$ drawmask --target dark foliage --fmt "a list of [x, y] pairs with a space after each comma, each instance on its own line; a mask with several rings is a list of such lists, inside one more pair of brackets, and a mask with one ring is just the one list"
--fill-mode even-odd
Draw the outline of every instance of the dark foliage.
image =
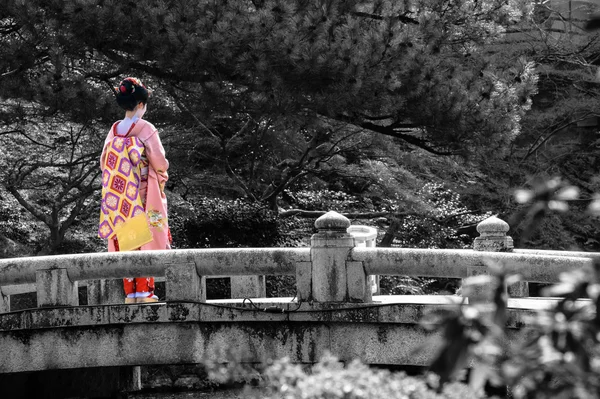
[[250, 247], [266, 247], [278, 245], [282, 238], [278, 226], [277, 215], [263, 205], [239, 200], [230, 201], [217, 199], [201, 198], [194, 202], [194, 218], [184, 221], [183, 231], [185, 235], [184, 241], [186, 247], [201, 248]]

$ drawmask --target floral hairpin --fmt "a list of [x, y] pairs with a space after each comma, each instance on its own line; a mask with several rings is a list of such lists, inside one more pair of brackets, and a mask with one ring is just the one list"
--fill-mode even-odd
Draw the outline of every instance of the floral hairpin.
[[139, 79], [133, 77], [129, 77], [124, 80], [127, 80], [131, 82], [135, 85], [141, 86], [145, 87]]
[[125, 81], [129, 81], [132, 85], [131, 86], [131, 90], [130, 94], [133, 94], [135, 91], [135, 87], [138, 86], [146, 87], [139, 79], [132, 77], [127, 77], [122, 81], [120, 86], [114, 88], [115, 92], [119, 92], [123, 94], [127, 94], [127, 88], [125, 84], [124, 83]]

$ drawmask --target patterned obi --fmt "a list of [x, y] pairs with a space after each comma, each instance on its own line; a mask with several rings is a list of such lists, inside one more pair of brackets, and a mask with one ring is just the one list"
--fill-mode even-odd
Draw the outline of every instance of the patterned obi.
[[144, 188], [141, 184], [146, 182], [148, 177], [148, 161], [144, 154], [145, 146], [137, 137], [128, 137], [116, 136], [107, 144], [106, 153], [106, 160], [102, 172], [102, 194], [100, 218], [98, 236], [104, 239], [113, 238], [115, 234], [115, 228], [128, 219], [145, 212], [144, 199], [141, 192]]

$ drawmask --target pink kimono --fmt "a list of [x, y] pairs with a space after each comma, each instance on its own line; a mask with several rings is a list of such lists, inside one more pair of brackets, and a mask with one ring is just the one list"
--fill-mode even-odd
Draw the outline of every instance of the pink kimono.
[[[139, 193], [149, 223], [149, 227], [152, 234], [152, 241], [140, 247], [139, 250], [162, 250], [171, 248], [171, 238], [168, 225], [167, 202], [164, 187], [168, 177], [167, 171], [169, 164], [165, 156], [165, 152], [156, 128], [150, 123], [142, 119], [138, 119], [124, 136], [116, 134], [119, 121], [112, 126], [106, 139], [101, 158], [101, 165], [104, 172], [110, 150], [109, 146], [115, 137], [129, 138], [144, 145], [140, 160], [141, 168], [140, 172]], [[154, 287], [154, 278], [123, 279], [126, 294], [131, 297], [138, 293], [149, 296], [153, 295]], [[115, 237], [108, 239], [108, 252], [119, 251], [118, 241]]]

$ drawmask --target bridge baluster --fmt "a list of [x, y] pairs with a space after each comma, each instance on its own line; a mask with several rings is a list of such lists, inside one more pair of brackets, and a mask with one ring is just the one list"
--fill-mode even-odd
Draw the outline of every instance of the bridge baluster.
[[60, 269], [54, 269], [36, 270], [36, 279], [37, 301], [38, 307], [69, 306], [76, 306], [79, 304], [77, 287], [78, 285], [77, 281], [73, 282], [68, 276], [67, 269], [62, 268]]
[[[512, 238], [508, 236], [509, 224], [495, 216], [492, 216], [477, 224], [477, 230], [481, 235], [474, 240], [473, 250], [477, 251], [500, 252], [513, 252], [514, 247]], [[467, 290], [463, 289], [463, 296], [466, 292], [474, 301], [483, 300], [493, 292], [489, 287], [469, 287]], [[525, 297], [529, 296], [528, 282], [518, 282], [508, 287], [508, 294], [512, 297]], [[482, 265], [473, 267], [469, 271], [469, 275], [488, 274], [487, 266]]]
[[99, 279], [97, 280], [90, 280], [87, 285], [88, 305], [96, 305], [119, 304], [123, 303], [124, 292], [122, 279]]
[[165, 275], [166, 301], [206, 301], [206, 285], [204, 276], [199, 276], [196, 267], [195, 263], [184, 263], [182, 264], [172, 264], [168, 265], [165, 271]]
[[345, 217], [336, 212], [330, 211], [315, 221], [315, 227], [320, 231], [311, 237], [311, 262], [297, 262], [297, 290], [299, 299], [320, 302], [371, 302], [371, 292], [365, 270], [362, 263], [348, 260], [350, 252], [354, 247], [354, 238], [346, 231], [351, 222]]
[[9, 295], [5, 295], [2, 290], [2, 287], [0, 287], [0, 313], [5, 313], [10, 312], [10, 297]]

